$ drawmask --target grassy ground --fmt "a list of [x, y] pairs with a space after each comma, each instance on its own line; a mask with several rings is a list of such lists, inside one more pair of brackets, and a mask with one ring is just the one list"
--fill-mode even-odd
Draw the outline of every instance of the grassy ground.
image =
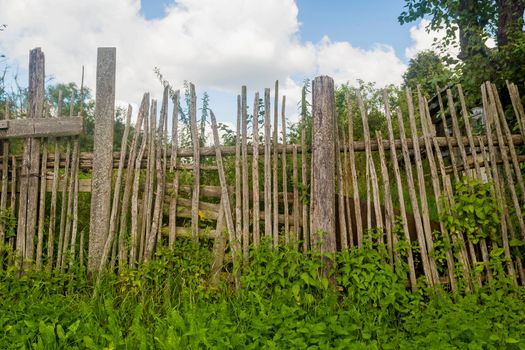
[[489, 286], [470, 293], [451, 294], [439, 289], [426, 289], [422, 283], [417, 292], [407, 291], [403, 268], [393, 270], [374, 249], [365, 249], [338, 253], [337, 260], [336, 288], [318, 275], [321, 259], [314, 255], [308, 256], [290, 249], [275, 251], [265, 246], [252, 252], [251, 263], [242, 271], [240, 291], [234, 291], [230, 283], [224, 282], [215, 288], [209, 285], [209, 249], [179, 239], [176, 250], [161, 253], [156, 260], [137, 270], [131, 270], [118, 276], [107, 275], [96, 294], [79, 269], [63, 276], [31, 272], [20, 278], [11, 269], [0, 273], [0, 349], [151, 349], [214, 348], [333, 349], [525, 349], [525, 291], [511, 288], [503, 276]]

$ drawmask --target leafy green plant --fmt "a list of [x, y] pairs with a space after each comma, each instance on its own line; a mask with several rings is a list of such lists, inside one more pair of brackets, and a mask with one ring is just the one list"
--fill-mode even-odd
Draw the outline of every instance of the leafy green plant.
[[451, 234], [457, 235], [461, 235], [465, 234], [473, 243], [478, 243], [481, 238], [493, 237], [497, 231], [498, 226], [500, 222], [499, 211], [500, 210], [492, 191], [492, 184], [464, 177], [463, 179], [455, 184], [454, 193], [454, 199], [455, 203], [450, 207], [450, 214], [445, 214], [443, 218], [447, 228]]

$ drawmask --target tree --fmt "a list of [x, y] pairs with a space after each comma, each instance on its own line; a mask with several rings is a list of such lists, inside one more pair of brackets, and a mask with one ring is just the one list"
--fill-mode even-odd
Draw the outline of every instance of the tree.
[[447, 85], [452, 79], [453, 73], [443, 62], [442, 58], [438, 56], [435, 52], [428, 50], [419, 53], [409, 61], [409, 67], [403, 76], [404, 84], [414, 90], [419, 84], [424, 91], [430, 94], [434, 94], [436, 85], [443, 87]]
[[[502, 91], [506, 80], [510, 80], [516, 83], [523, 89], [525, 81], [525, 35], [523, 31], [523, 15], [525, 8], [525, 0], [406, 0], [405, 9], [398, 18], [401, 25], [422, 18], [430, 17], [429, 30], [445, 30], [445, 38], [437, 44], [442, 50], [457, 45], [460, 49], [460, 54], [455, 58], [457, 76], [464, 86], [467, 93], [479, 100], [479, 87], [484, 80], [494, 81]], [[488, 38], [495, 39], [496, 48], [491, 49], [486, 44]]]

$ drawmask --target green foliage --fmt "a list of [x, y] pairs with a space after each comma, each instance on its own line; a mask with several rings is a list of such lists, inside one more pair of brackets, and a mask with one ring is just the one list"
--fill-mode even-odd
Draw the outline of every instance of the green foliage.
[[465, 235], [474, 243], [478, 243], [480, 238], [494, 237], [500, 222], [499, 215], [499, 207], [492, 192], [492, 184], [464, 177], [463, 179], [455, 184], [454, 195], [454, 204], [450, 209], [450, 214], [445, 214], [443, 218], [447, 228], [451, 234], [458, 235]]
[[525, 295], [522, 289], [515, 289], [507, 285], [496, 285], [478, 290], [474, 294], [453, 296], [428, 289], [413, 293], [407, 290], [403, 271], [396, 272], [373, 247], [367, 244], [362, 250], [354, 249], [337, 253], [330, 273], [335, 277], [335, 287], [320, 273], [325, 257], [317, 253], [300, 253], [293, 247], [272, 248], [265, 240], [258, 249], [252, 250], [250, 262], [243, 267], [240, 290], [236, 291], [227, 281], [217, 287], [208, 286], [210, 251], [208, 244], [196, 245], [189, 240], [179, 239], [174, 250], [159, 252], [156, 259], [135, 270], [129, 270], [117, 277], [110, 274], [103, 278], [95, 296], [81, 269], [75, 269], [67, 275], [30, 272], [19, 277], [14, 269], [0, 272], [0, 348], [71, 349], [109, 349], [132, 348], [136, 349], [213, 348], [249, 349], [270, 348], [364, 349], [473, 348], [522, 348], [525, 344]]
[[[470, 103], [480, 103], [479, 85], [488, 80], [495, 82], [499, 89], [503, 89], [505, 85], [505, 80], [510, 80], [522, 88], [525, 81], [524, 57], [525, 37], [523, 30], [523, 12], [525, 8], [525, 1], [517, 0], [406, 0], [404, 10], [397, 19], [403, 24], [425, 18], [430, 20], [427, 30], [435, 31], [440, 30], [445, 32], [445, 38], [435, 41], [434, 46], [441, 52], [448, 63], [453, 65], [458, 81], [462, 83]], [[460, 48], [459, 57], [453, 57], [446, 53], [450, 48]], [[496, 48], [487, 47], [487, 39], [493, 39], [496, 44]], [[435, 78], [431, 77], [429, 82]]]
[[418, 53], [415, 58], [410, 59], [408, 68], [403, 76], [404, 84], [409, 87], [415, 92], [417, 87], [419, 84], [425, 93], [432, 95], [436, 92], [436, 86], [444, 87], [453, 82], [452, 81], [453, 72], [446, 66], [441, 58], [435, 53], [432, 51], [428, 50]]

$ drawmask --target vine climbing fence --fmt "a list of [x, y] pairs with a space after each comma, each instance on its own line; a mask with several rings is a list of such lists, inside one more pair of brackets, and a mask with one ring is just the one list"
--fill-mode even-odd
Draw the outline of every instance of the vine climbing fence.
[[[44, 55], [40, 49], [31, 50], [29, 68], [28, 111], [26, 118], [10, 119], [7, 107], [0, 125], [2, 145], [0, 192], [2, 267], [15, 263], [20, 269], [30, 268], [65, 271], [73, 266], [86, 266], [91, 273], [107, 269], [122, 271], [153, 259], [157, 250], [172, 247], [181, 238], [213, 242], [212, 276], [216, 277], [234, 263], [248, 261], [250, 249], [266, 239], [275, 247], [288, 243], [302, 250], [318, 249], [328, 252], [367, 245], [385, 250], [385, 258], [393, 264], [406, 263], [410, 284], [414, 289], [420, 276], [430, 285], [443, 284], [456, 291], [460, 279], [470, 288], [492, 280], [497, 273], [505, 273], [517, 284], [525, 284], [525, 274], [521, 258], [525, 236], [523, 213], [525, 190], [522, 173], [525, 114], [516, 86], [508, 82], [507, 91], [518, 132], [513, 134], [495, 86], [488, 82], [482, 86], [482, 128], [473, 129], [471, 114], [460, 86], [447, 88], [436, 95], [439, 107], [434, 116], [422, 91], [405, 91], [406, 112], [392, 104], [388, 91], [384, 91], [381, 121], [383, 128], [370, 128], [368, 101], [359, 93], [345, 96], [343, 114], [337, 112], [333, 79], [323, 75], [312, 82], [311, 113], [303, 93], [301, 127], [297, 136], [288, 134], [285, 96], [279, 96], [279, 83], [248, 100], [247, 88], [243, 86], [237, 101], [237, 126], [233, 145], [222, 145], [216, 117], [210, 109], [213, 146], [202, 146], [197, 121], [197, 100], [194, 85], [189, 85], [190, 148], [180, 148], [180, 93], [166, 86], [160, 103], [145, 92], [132, 126], [132, 108], [128, 107], [120, 152], [113, 152], [115, 101], [115, 48], [98, 49], [93, 153], [80, 152], [80, 136], [83, 131], [82, 116], [65, 115], [60, 94], [56, 109], [49, 108], [44, 95]], [[9, 145], [17, 139], [24, 141], [22, 154], [13, 153]], [[491, 261], [498, 257], [506, 270], [500, 272]]]

